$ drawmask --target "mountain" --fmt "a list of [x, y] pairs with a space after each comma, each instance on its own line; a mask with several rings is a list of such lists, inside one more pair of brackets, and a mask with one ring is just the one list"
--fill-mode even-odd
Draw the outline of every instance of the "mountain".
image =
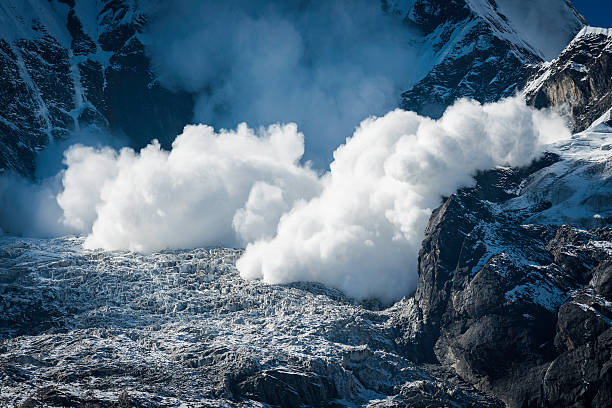
[[[32, 0], [6, 0], [0, 6], [0, 50], [0, 82], [2, 98], [0, 106], [0, 169], [12, 169], [24, 175], [34, 175], [36, 153], [50, 143], [66, 140], [73, 132], [85, 129], [91, 125], [112, 133], [133, 147], [139, 148], [156, 138], [168, 149], [174, 138], [193, 117], [195, 95], [164, 88], [155, 73], [145, 47], [142, 33], [148, 22], [148, 14], [156, 3], [152, 1], [118, 0], [85, 1], [63, 0], [38, 1]], [[436, 117], [458, 97], [469, 97], [485, 102], [513, 94], [531, 72], [527, 66], [554, 57], [583, 26], [583, 19], [568, 3], [560, 2], [547, 10], [549, 17], [546, 25], [532, 23], [527, 30], [519, 24], [526, 18], [508, 1], [468, 0], [419, 0], [399, 1], [381, 0], [381, 9], [402, 20], [410, 30], [420, 33], [417, 70], [423, 78], [402, 95], [401, 107]], [[529, 10], [531, 1], [519, 8]]]
[[[419, 257], [419, 282], [415, 297], [407, 302], [397, 327], [406, 351], [415, 360], [439, 362], [482, 391], [495, 395], [511, 407], [532, 406], [568, 406], [575, 404], [604, 407], [609, 402], [612, 377], [609, 372], [612, 323], [611, 294], [608, 287], [612, 274], [612, 187], [612, 155], [609, 150], [612, 128], [576, 135], [571, 142], [559, 146], [530, 167], [523, 169], [500, 168], [477, 175], [478, 184], [473, 188], [465, 189], [450, 197], [432, 214]], [[574, 377], [580, 371], [587, 381]]]
[[84, 252], [80, 249], [81, 239], [29, 240], [0, 236], [0, 381], [0, 405], [26, 407], [49, 406], [135, 406], [139, 407], [196, 406], [302, 406], [349, 405], [391, 406], [388, 395], [400, 405], [414, 400], [420, 406], [445, 406], [451, 404], [499, 407], [499, 402], [478, 392], [451, 375], [422, 367], [403, 357], [393, 341], [392, 310], [368, 310], [336, 291], [316, 284], [271, 285], [240, 279], [234, 263], [242, 251], [227, 249], [204, 249], [148, 255], [120, 252]]
[[0, 68], [1, 103], [0, 108], [0, 168], [13, 169], [24, 175], [33, 175], [36, 152], [44, 148], [48, 143], [65, 140], [75, 131], [93, 124], [102, 129], [107, 129], [128, 140], [130, 145], [141, 148], [156, 137], [166, 148], [191, 118], [193, 107], [192, 97], [186, 93], [167, 90], [158, 84], [139, 36], [146, 19], [137, 6], [137, 2], [117, 0], [85, 1], [64, 1], [11, 0], [0, 3]]
[[539, 64], [534, 70], [525, 89], [527, 100], [537, 108], [552, 106], [563, 107], [567, 115], [572, 121], [573, 130], [577, 132], [583, 131], [605, 112], [612, 104], [612, 79], [610, 75], [612, 60], [612, 30], [589, 27], [584, 27], [563, 52], [553, 61]]
[[[432, 49], [423, 78], [403, 96], [403, 105], [434, 115], [456, 97], [470, 96], [486, 102], [520, 90], [532, 105], [565, 113], [576, 131], [572, 138], [547, 146], [547, 153], [525, 168], [499, 167], [475, 174], [475, 184], [444, 198], [431, 215], [419, 255], [417, 292], [387, 308], [375, 300], [358, 302], [333, 289], [314, 283], [271, 285], [241, 279], [234, 263], [243, 251], [224, 247], [143, 254], [124, 251], [83, 251], [83, 238], [32, 239], [0, 235], [0, 405], [24, 407], [55, 406], [133, 407], [198, 406], [545, 407], [549, 406], [606, 407], [612, 399], [612, 110], [609, 30], [582, 27], [581, 18], [564, 1], [546, 14], [559, 38], [544, 41], [527, 26], [532, 2], [522, 3], [526, 15], [512, 7], [513, 1], [443, 1], [407, 0], [382, 2], [383, 9], [423, 32], [423, 53]], [[151, 135], [169, 144], [176, 129], [189, 120], [193, 106], [190, 94], [165, 90], [156, 80], [139, 33], [148, 21], [139, 1], [102, 0], [88, 10], [81, 1], [40, 2], [0, 3], [2, 21], [0, 147], [3, 167], [33, 174], [35, 153], [52, 140], [62, 140], [77, 128], [93, 123], [126, 134], [133, 143], [145, 143]], [[143, 120], [148, 133], [138, 133]]]
[[[541, 66], [546, 72], [535, 75], [523, 91], [541, 106], [566, 112], [579, 128], [593, 112], [604, 113], [570, 140], [549, 147], [547, 154], [526, 169], [499, 168], [476, 175], [476, 187], [462, 190], [448, 198], [431, 216], [419, 258], [419, 281], [415, 297], [406, 301], [397, 320], [398, 342], [413, 360], [440, 363], [480, 390], [494, 395], [511, 407], [534, 406], [607, 406], [610, 402], [612, 349], [612, 294], [609, 287], [612, 277], [612, 128], [610, 124], [611, 103], [605, 98], [610, 89], [606, 80], [612, 77], [607, 50], [609, 38], [607, 30], [585, 27], [556, 60]], [[551, 90], [570, 90], [578, 74], [590, 85], [582, 88], [602, 97], [586, 101], [582, 98]]]
[[[425, 0], [384, 2], [389, 11], [402, 17], [405, 23], [422, 31], [431, 63], [431, 69], [418, 83], [402, 94], [401, 108], [437, 118], [452, 102], [461, 97], [468, 97], [483, 102], [492, 102], [504, 97], [514, 95], [523, 84], [530, 71], [529, 66], [555, 57], [571, 40], [584, 24], [584, 20], [568, 2], [543, 2], [551, 6], [546, 10], [531, 10], [537, 2], [525, 2], [477, 0], [455, 0], [444, 2]], [[525, 20], [529, 17], [527, 12], [548, 16], [544, 24], [534, 20], [529, 25], [529, 29], [524, 30]]]

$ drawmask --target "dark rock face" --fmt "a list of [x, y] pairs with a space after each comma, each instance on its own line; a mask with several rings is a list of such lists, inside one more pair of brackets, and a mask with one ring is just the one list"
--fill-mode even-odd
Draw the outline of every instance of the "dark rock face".
[[[97, 22], [98, 26], [97, 38], [92, 38], [86, 33], [74, 7], [74, 2], [48, 3], [67, 13], [62, 29], [69, 42], [62, 43], [61, 35], [49, 31], [37, 17], [22, 20], [27, 37], [10, 41], [0, 38], [0, 169], [12, 169], [24, 175], [33, 175], [36, 152], [51, 142], [65, 140], [71, 132], [93, 125], [127, 138], [131, 147], [140, 148], [156, 137], [164, 147], [169, 147], [174, 138], [192, 117], [193, 103], [191, 95], [183, 92], [174, 92], [161, 87], [157, 82], [138, 35], [146, 21], [130, 1], [104, 0], [98, 6]], [[133, 19], [125, 19], [129, 12], [134, 14]], [[8, 21], [16, 17], [7, 15]]]
[[[416, 360], [438, 362], [481, 390], [501, 398], [509, 407], [546, 406], [609, 407], [611, 389], [612, 287], [612, 230], [610, 226], [609, 155], [590, 158], [582, 153], [576, 159], [549, 154], [526, 169], [499, 169], [478, 174], [476, 185], [448, 198], [431, 216], [419, 258], [419, 281], [414, 300], [404, 305], [404, 317], [395, 321], [399, 334], [395, 341], [407, 355]], [[524, 90], [529, 102], [538, 107], [563, 108], [574, 123], [575, 130], [584, 130], [597, 118], [604, 125], [595, 132], [606, 132], [606, 116], [601, 116], [612, 107], [609, 64], [610, 38], [608, 30], [585, 28], [554, 62], [542, 65]], [[571, 197], [594, 175], [599, 186], [581, 192], [576, 200]], [[589, 154], [607, 147], [589, 147]], [[576, 225], [550, 225], [566, 222]]]
[[[409, 355], [429, 361], [438, 361], [481, 390], [495, 395], [511, 407], [533, 406], [606, 406], [610, 383], [610, 353], [611, 319], [609, 282], [612, 257], [610, 247], [612, 228], [608, 227], [586, 231], [567, 226], [521, 225], [526, 215], [523, 211], [511, 211], [504, 203], [511, 199], [513, 187], [525, 182], [557, 160], [556, 156], [549, 156], [527, 169], [515, 170], [500, 169], [483, 173], [477, 177], [478, 183], [474, 188], [465, 189], [450, 197], [432, 214], [419, 259], [419, 281], [414, 303], [410, 305], [413, 318], [422, 319], [420, 324], [403, 322], [402, 335], [396, 340]], [[539, 204], [534, 203], [530, 211], [538, 212]]]
[[402, 94], [401, 108], [433, 117], [440, 117], [444, 110], [458, 98], [467, 97], [483, 102], [491, 102], [514, 94], [528, 73], [527, 64], [534, 64], [541, 61], [540, 57], [525, 44], [513, 42], [500, 36], [498, 32], [511, 31], [504, 15], [499, 13], [494, 2], [489, 5], [491, 13], [487, 15], [482, 15], [475, 11], [470, 4], [462, 0], [439, 2], [418, 0], [404, 18], [407, 25], [415, 27], [425, 33], [427, 41], [433, 42], [433, 51], [444, 53], [444, 58], [433, 66], [431, 70], [413, 87]]
[[466, 97], [482, 102], [493, 102], [505, 97], [514, 95], [528, 73], [527, 64], [534, 64], [540, 61], [537, 56], [493, 35], [489, 26], [484, 22], [478, 22], [475, 27], [453, 46], [452, 55], [433, 68], [425, 77], [409, 90], [402, 94], [402, 101], [400, 105], [403, 109], [415, 111], [421, 114], [436, 118], [440, 117], [446, 108], [459, 98]]
[[332, 379], [312, 373], [307, 373], [281, 368], [276, 368], [259, 372], [237, 384], [234, 391], [237, 397], [248, 398], [283, 407], [320, 406], [339, 397]]
[[528, 82], [525, 89], [528, 102], [537, 108], [550, 107], [558, 107], [571, 119], [574, 132], [579, 132], [584, 130], [612, 106], [612, 35], [607, 30], [595, 29], [586, 26], [561, 54], [560, 56], [549, 64], [538, 65]]

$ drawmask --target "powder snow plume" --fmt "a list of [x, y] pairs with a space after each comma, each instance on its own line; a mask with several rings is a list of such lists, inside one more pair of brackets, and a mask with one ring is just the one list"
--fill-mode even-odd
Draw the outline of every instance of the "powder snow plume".
[[[560, 118], [551, 112], [533, 110], [518, 96], [488, 105], [460, 99], [437, 121], [407, 111], [397, 110], [364, 120], [345, 144], [336, 149], [330, 171], [319, 175], [303, 160], [304, 137], [295, 124], [275, 125], [254, 130], [241, 123], [235, 130], [217, 130], [205, 125], [188, 125], [175, 141], [171, 151], [165, 151], [155, 142], [138, 152], [128, 148], [72, 146], [64, 153], [66, 169], [30, 194], [26, 185], [18, 201], [3, 204], [9, 209], [29, 200], [22, 220], [44, 220], [40, 234], [75, 232], [87, 235], [86, 248], [122, 249], [146, 252], [207, 246], [247, 246], [237, 265], [242, 277], [276, 283], [314, 280], [338, 289], [355, 298], [378, 298], [388, 303], [410, 293], [416, 285], [417, 255], [431, 211], [459, 187], [472, 185], [474, 173], [500, 165], [525, 166], [541, 153], [546, 143], [571, 136]], [[8, 191], [15, 185], [4, 178], [0, 186]], [[20, 225], [21, 232], [35, 231], [36, 226]], [[1, 228], [11, 230], [6, 216]]]
[[335, 151], [329, 174], [323, 179], [324, 188], [321, 194], [307, 202], [301, 202], [281, 218], [275, 238], [250, 243], [236, 265], [245, 279], [262, 279], [270, 284], [297, 281], [318, 281], [341, 290], [356, 298], [374, 297], [386, 301], [392, 301], [410, 293], [416, 286], [417, 257], [426, 224], [433, 209], [439, 205], [441, 196], [453, 194], [458, 187], [472, 185], [475, 172], [499, 165], [521, 166], [529, 164], [542, 150], [542, 144], [550, 141], [549, 136], [564, 138], [570, 135], [560, 119], [553, 114], [532, 110], [518, 97], [493, 104], [481, 105], [474, 101], [461, 100], [447, 110], [440, 120], [435, 121], [410, 112], [395, 110], [380, 118], [371, 118], [363, 121], [352, 137]]

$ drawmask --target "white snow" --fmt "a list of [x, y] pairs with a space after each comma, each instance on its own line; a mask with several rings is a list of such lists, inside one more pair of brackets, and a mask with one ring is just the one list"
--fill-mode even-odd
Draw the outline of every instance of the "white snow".
[[569, 139], [549, 145], [546, 150], [560, 155], [560, 161], [531, 175], [526, 183], [520, 188], [520, 196], [504, 203], [503, 207], [510, 210], [527, 209], [538, 203], [549, 201], [553, 206], [525, 220], [525, 223], [544, 224], [562, 224], [566, 223], [591, 227], [600, 227], [607, 217], [612, 217], [612, 189], [608, 181], [612, 178], [612, 129], [603, 123], [609, 115], [608, 111], [586, 131], [574, 135]]
[[[542, 0], [538, 1], [526, 0], [496, 0], [498, 10], [494, 9], [492, 2], [485, 0], [469, 0], [470, 5], [479, 14], [487, 19], [500, 36], [518, 45], [531, 50], [545, 60], [553, 60], [573, 38], [575, 33], [584, 25], [575, 11], [562, 0]], [[504, 15], [508, 20], [503, 19], [500, 14]]]
[[512, 303], [523, 300], [528, 299], [541, 306], [553, 312], [557, 310], [562, 304], [566, 302], [569, 297], [567, 294], [554, 285], [549, 282], [540, 280], [533, 284], [529, 284], [519, 285], [507, 292], [506, 292], [505, 296], [508, 301]]
[[586, 26], [581, 29], [581, 31], [576, 35], [576, 39], [583, 36], [596, 35], [601, 35], [605, 36], [612, 37], [612, 28], [603, 28], [588, 26]]

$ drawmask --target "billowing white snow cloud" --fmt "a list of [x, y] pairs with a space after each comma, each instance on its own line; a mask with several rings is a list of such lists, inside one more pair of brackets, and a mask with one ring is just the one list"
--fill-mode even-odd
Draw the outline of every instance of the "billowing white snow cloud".
[[0, 193], [9, 198], [8, 208], [14, 207], [21, 220], [32, 220], [32, 224], [11, 225], [11, 213], [0, 213], [0, 227], [15, 233], [46, 235], [79, 232], [86, 235], [86, 248], [125, 249], [145, 252], [206, 246], [247, 246], [237, 265], [242, 277], [270, 282], [317, 281], [336, 288], [355, 298], [377, 297], [387, 302], [408, 294], [415, 288], [417, 256], [429, 216], [445, 196], [473, 183], [474, 173], [500, 165], [525, 166], [542, 152], [544, 144], [570, 135], [559, 116], [527, 107], [520, 96], [492, 104], [461, 100], [447, 110], [441, 119], [434, 120], [401, 110], [392, 111], [382, 117], [365, 119], [346, 143], [336, 149], [330, 171], [320, 176], [301, 160], [304, 152], [304, 138], [295, 124], [275, 125], [255, 131], [242, 124], [235, 130], [216, 131], [207, 125], [187, 126], [174, 142], [172, 151], [165, 151], [155, 142], [138, 152], [125, 148], [121, 150], [75, 145], [65, 152], [66, 171], [36, 187], [0, 177]]
[[256, 133], [243, 124], [234, 131], [215, 132], [213, 128], [203, 125], [187, 126], [182, 134], [177, 137], [170, 152], [163, 151], [156, 141], [137, 153], [127, 147], [119, 151], [76, 146], [66, 152], [67, 169], [63, 176], [64, 189], [56, 199], [64, 212], [64, 223], [89, 234], [85, 244], [89, 248], [126, 249], [148, 252], [168, 248], [183, 248], [218, 245], [235, 246], [270, 235], [283, 212], [292, 207], [296, 199], [313, 197], [320, 190], [320, 183], [315, 172], [308, 167], [297, 164], [304, 150], [303, 135], [297, 131], [296, 125], [273, 125]]
[[440, 120], [436, 121], [397, 109], [383, 117], [364, 120], [350, 140], [335, 151], [330, 173], [323, 179], [324, 189], [321, 194], [307, 202], [299, 204], [281, 218], [275, 238], [256, 241], [248, 245], [237, 266], [244, 278], [276, 283], [296, 281], [318, 281], [340, 289], [351, 296], [359, 298], [376, 297], [388, 302], [408, 294], [415, 288], [417, 257], [425, 227], [432, 210], [439, 205], [441, 195], [451, 195], [458, 187], [470, 185], [477, 170], [502, 165], [520, 166], [529, 164], [542, 150], [542, 143], [551, 142], [550, 137], [569, 137], [569, 132], [557, 116], [531, 109], [518, 97], [493, 104], [483, 105], [463, 99], [447, 110]]

